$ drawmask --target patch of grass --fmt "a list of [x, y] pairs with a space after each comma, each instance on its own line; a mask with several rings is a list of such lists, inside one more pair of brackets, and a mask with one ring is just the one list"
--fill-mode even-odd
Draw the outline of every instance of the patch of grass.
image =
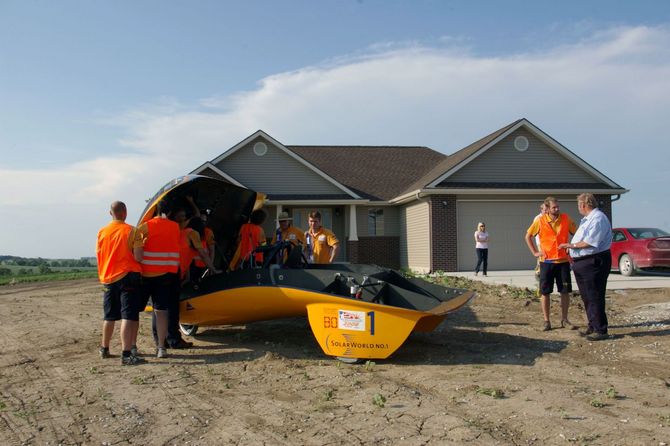
[[145, 377], [143, 376], [136, 376], [131, 379], [131, 384], [136, 385], [143, 385], [147, 383], [147, 381]]
[[505, 394], [503, 390], [498, 388], [477, 388], [476, 393], [490, 396], [496, 399], [500, 399], [504, 398]]
[[608, 399], [617, 399], [619, 396], [618, 392], [613, 387], [609, 387], [605, 393]]
[[367, 360], [364, 365], [364, 370], [368, 371], [372, 371], [374, 368], [376, 364], [374, 361]]
[[0, 411], [4, 411], [6, 408], [7, 407], [5, 402], [4, 401], [0, 401]]
[[99, 397], [103, 400], [107, 400], [110, 398], [111, 394], [112, 393], [107, 392], [104, 388], [100, 387], [97, 388], [97, 393]]
[[332, 401], [335, 391], [334, 389], [327, 389], [324, 393], [323, 397], [324, 401]]
[[373, 404], [381, 408], [385, 407], [386, 398], [382, 395], [376, 392], [373, 396], [372, 400]]
[[96, 368], [98, 367], [93, 366], [89, 368], [89, 373], [92, 374], [102, 374], [104, 373]]
[[605, 403], [604, 403], [597, 398], [595, 398], [590, 401], [590, 405], [593, 407], [597, 408], [601, 408], [605, 407]]
[[670, 414], [658, 414], [658, 417], [662, 424], [666, 427], [670, 426]]
[[308, 381], [312, 379], [308, 374], [307, 372], [304, 372], [302, 376], [304, 380]]

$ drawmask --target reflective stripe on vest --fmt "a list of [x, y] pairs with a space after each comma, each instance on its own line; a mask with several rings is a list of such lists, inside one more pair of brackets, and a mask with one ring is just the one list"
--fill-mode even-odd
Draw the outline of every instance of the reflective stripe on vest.
[[564, 249], [558, 249], [558, 245], [568, 242], [569, 234], [569, 220], [567, 214], [559, 214], [558, 233], [555, 232], [554, 228], [547, 220], [546, 216], [540, 217], [540, 229], [539, 236], [542, 250], [545, 252], [545, 260], [559, 260], [568, 258], [568, 252]]
[[144, 246], [143, 258], [141, 262], [143, 273], [176, 273], [179, 268], [179, 225], [171, 220], [155, 217], [147, 222], [148, 233], [146, 242]]

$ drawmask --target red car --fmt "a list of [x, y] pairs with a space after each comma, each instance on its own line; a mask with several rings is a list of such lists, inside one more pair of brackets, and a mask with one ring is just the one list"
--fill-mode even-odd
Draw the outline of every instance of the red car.
[[622, 275], [629, 276], [634, 275], [636, 271], [647, 268], [670, 267], [670, 234], [657, 228], [616, 228], [612, 229], [613, 240], [611, 245], [612, 261], [612, 269], [620, 271]]

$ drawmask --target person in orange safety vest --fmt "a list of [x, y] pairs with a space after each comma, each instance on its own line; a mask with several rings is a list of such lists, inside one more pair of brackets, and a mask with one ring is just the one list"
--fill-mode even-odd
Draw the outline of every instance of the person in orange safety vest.
[[109, 358], [109, 347], [116, 320], [121, 320], [120, 330], [122, 350], [121, 365], [132, 365], [142, 362], [137, 356], [136, 341], [139, 318], [139, 305], [141, 288], [140, 277], [141, 267], [133, 255], [132, 246], [134, 238], [135, 228], [125, 223], [127, 212], [126, 205], [120, 201], [116, 201], [111, 204], [109, 212], [112, 218], [111, 222], [100, 230], [97, 236], [96, 252], [99, 280], [104, 285], [102, 341], [99, 351], [101, 358]]
[[141, 263], [145, 297], [144, 304], [150, 295], [152, 302], [156, 324], [156, 354], [158, 358], [167, 358], [167, 347], [166, 342], [168, 326], [168, 309], [178, 303], [179, 293], [179, 279], [178, 274], [180, 263], [180, 229], [177, 223], [167, 218], [168, 206], [165, 201], [160, 201], [156, 208], [156, 216], [141, 225], [137, 228], [134, 246], [134, 256]]
[[[550, 313], [550, 295], [553, 290], [554, 282], [561, 297], [561, 327], [573, 329], [578, 328], [568, 320], [569, 294], [572, 290], [569, 257], [568, 252], [559, 246], [569, 241], [570, 236], [576, 232], [577, 226], [573, 220], [566, 214], [560, 212], [558, 200], [553, 197], [547, 197], [544, 202], [546, 213], [535, 218], [525, 234], [525, 240], [528, 247], [533, 256], [540, 259], [540, 282], [541, 304], [544, 320], [543, 331], [551, 330]], [[539, 247], [535, 242], [535, 236], [539, 236]]]
[[252, 212], [248, 223], [243, 224], [240, 230], [239, 237], [239, 243], [237, 251], [231, 263], [231, 269], [234, 270], [245, 265], [254, 266], [263, 264], [264, 257], [262, 252], [252, 253], [258, 247], [266, 245], [266, 237], [263, 229], [261, 226], [267, 216], [263, 210], [259, 209]]

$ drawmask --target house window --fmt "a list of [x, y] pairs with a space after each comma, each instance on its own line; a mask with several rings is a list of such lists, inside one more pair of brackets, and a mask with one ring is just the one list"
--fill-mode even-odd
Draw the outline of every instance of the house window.
[[368, 209], [368, 235], [373, 236], [384, 236], [384, 215], [382, 209]]

